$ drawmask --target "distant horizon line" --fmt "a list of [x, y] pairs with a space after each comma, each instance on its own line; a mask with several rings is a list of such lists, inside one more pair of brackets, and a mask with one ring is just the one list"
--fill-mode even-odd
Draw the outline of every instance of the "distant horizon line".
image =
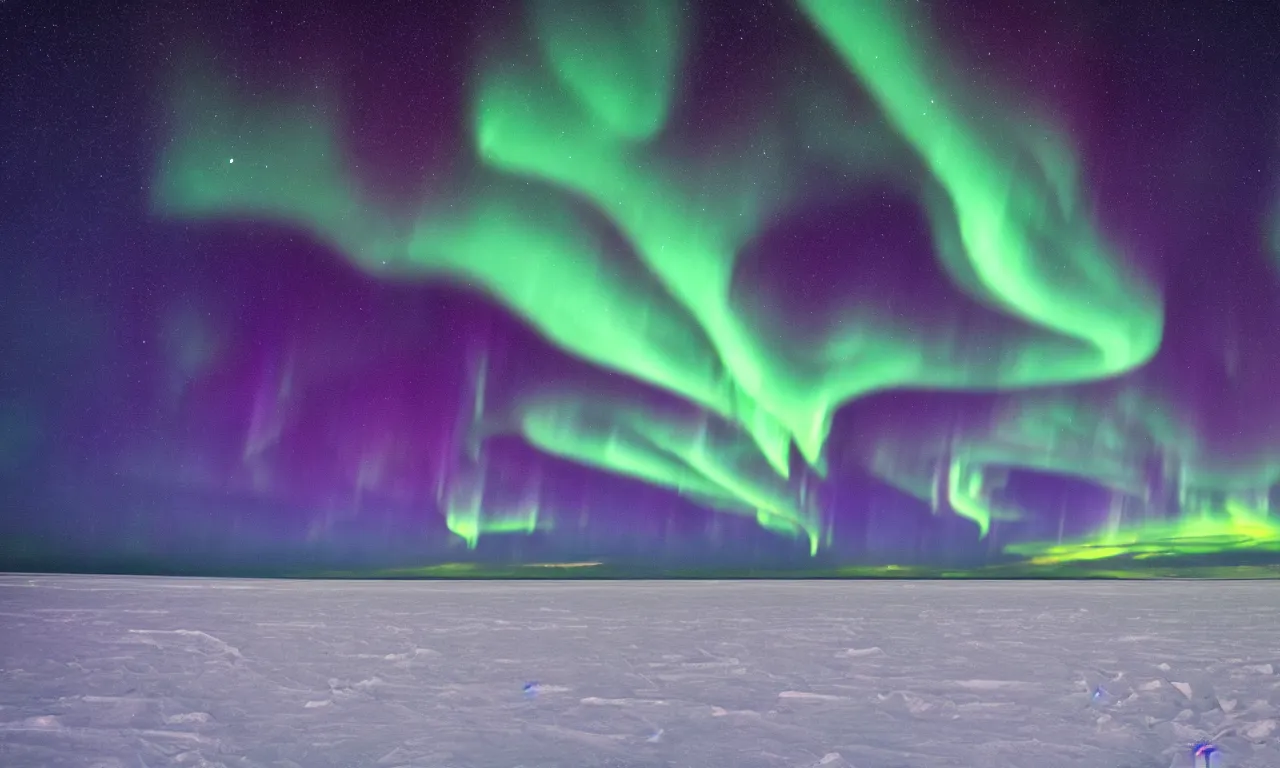
[[1223, 565], [1219, 564], [1145, 564], [1083, 565], [1014, 563], [966, 568], [931, 566], [835, 566], [811, 568], [768, 566], [677, 567], [649, 566], [594, 560], [578, 561], [498, 564], [473, 562], [455, 562], [392, 568], [273, 568], [213, 567], [182, 569], [116, 565], [95, 568], [52, 563], [47, 567], [24, 567], [0, 570], [0, 575], [23, 577], [59, 576], [122, 576], [192, 578], [239, 578], [289, 580], [434, 581], [492, 580], [497, 581], [697, 581], [720, 580], [754, 581], [915, 581], [999, 581], [1280, 580], [1280, 563]]

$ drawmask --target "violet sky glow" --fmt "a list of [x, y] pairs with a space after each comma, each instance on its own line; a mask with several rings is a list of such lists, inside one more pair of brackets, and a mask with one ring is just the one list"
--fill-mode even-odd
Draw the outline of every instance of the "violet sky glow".
[[965, 571], [1012, 564], [1034, 572], [1099, 564], [1268, 562], [1280, 548], [1280, 404], [1273, 394], [1280, 365], [1280, 67], [1274, 14], [1102, 3], [1032, 9], [1002, 0], [957, 4], [521, 0], [433, 9], [203, 4], [187, 13], [128, 3], [108, 20], [61, 8], [7, 10], [27, 33], [10, 66], [21, 74], [7, 109], [6, 185], [14, 217], [0, 232], [18, 258], [2, 313], [7, 335], [0, 414], [0, 476], [13, 501], [2, 520], [10, 565], [375, 571], [456, 562], [627, 561], [706, 570], [764, 563], [784, 569], [926, 567]]

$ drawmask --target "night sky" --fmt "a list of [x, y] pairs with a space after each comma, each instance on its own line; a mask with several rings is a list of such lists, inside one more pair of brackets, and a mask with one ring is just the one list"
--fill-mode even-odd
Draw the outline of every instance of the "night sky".
[[386, 2], [71, 4], [8, 0], [0, 5], [0, 194], [0, 568], [377, 573], [449, 563], [620, 563], [691, 570], [922, 567], [967, 572], [1013, 564], [1028, 570], [1274, 562], [1280, 555], [1280, 263], [1280, 13], [1263, 2], [973, 2], [570, 0], [433, 3]]

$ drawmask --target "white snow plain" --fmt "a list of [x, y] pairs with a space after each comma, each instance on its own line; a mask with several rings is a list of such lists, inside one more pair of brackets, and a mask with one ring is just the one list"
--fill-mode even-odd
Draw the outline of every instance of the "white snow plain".
[[0, 764], [8, 768], [156, 768], [163, 766], [310, 768], [655, 768], [659, 766], [733, 768], [1164, 768], [1191, 765], [1190, 744], [1215, 738], [1232, 768], [1280, 767], [1280, 584], [1265, 582], [343, 582], [0, 575]]

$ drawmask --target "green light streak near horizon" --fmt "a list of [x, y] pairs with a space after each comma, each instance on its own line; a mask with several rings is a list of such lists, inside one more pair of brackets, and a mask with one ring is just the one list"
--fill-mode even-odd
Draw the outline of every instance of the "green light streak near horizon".
[[979, 527], [980, 537], [985, 537], [990, 529], [992, 514], [986, 507], [977, 500], [981, 497], [983, 482], [982, 474], [971, 467], [965, 462], [953, 460], [948, 468], [947, 487], [948, 502], [957, 513], [976, 523]]
[[[792, 208], [804, 171], [769, 118], [721, 143], [700, 163], [690, 163], [664, 132], [678, 98], [685, 24], [676, 2], [538, 2], [530, 10], [538, 56], [487, 61], [475, 79], [472, 127], [480, 166], [441, 186], [412, 210], [381, 203], [352, 170], [337, 136], [335, 100], [249, 105], [230, 89], [195, 69], [182, 73], [174, 105], [176, 131], [159, 161], [153, 193], [157, 213], [174, 218], [249, 218], [277, 221], [309, 230], [369, 273], [389, 278], [446, 279], [480, 288], [523, 318], [547, 340], [577, 358], [677, 395], [705, 411], [702, 420], [676, 417], [625, 397], [531, 385], [505, 421], [546, 453], [644, 480], [756, 518], [765, 528], [806, 538], [815, 553], [825, 528], [818, 511], [801, 499], [802, 477], [792, 477], [791, 447], [820, 473], [834, 412], [843, 404], [872, 392], [901, 387], [1008, 389], [1088, 381], [1120, 374], [1148, 360], [1160, 343], [1163, 312], [1156, 292], [1128, 273], [1084, 211], [1070, 154], [1059, 136], [1020, 136], [1016, 151], [1035, 161], [1028, 169], [996, 150], [1005, 135], [988, 134], [927, 73], [940, 62], [898, 13], [867, 3], [801, 2], [802, 9], [834, 46], [883, 112], [886, 129], [847, 132], [848, 139], [896, 136], [932, 176], [943, 201], [918, 190], [959, 288], [1025, 323], [983, 343], [993, 351], [978, 361], [952, 334], [857, 305], [842, 306], [828, 325], [805, 335], [732, 298], [740, 251]], [[950, 490], [950, 505], [986, 534], [992, 515], [981, 503], [981, 471]], [[492, 526], [470, 496], [450, 502], [449, 527], [471, 545]], [[842, 153], [874, 167], [864, 146]]]
[[1257, 551], [1280, 552], [1280, 522], [1269, 515], [1267, 510], [1254, 508], [1228, 497], [1217, 512], [1206, 508], [1173, 520], [1160, 519], [1118, 523], [1098, 533], [1073, 541], [1058, 543], [1020, 543], [1006, 546], [1006, 552], [1027, 557], [1034, 566], [1106, 559], [1121, 556], [1129, 556], [1141, 559], [1179, 555], [1211, 554], [1232, 551]]
[[774, 530], [805, 533], [795, 515], [800, 503], [772, 478], [764, 458], [754, 451], [746, 451], [731, 431], [717, 435], [709, 419], [695, 420], [664, 415], [625, 401], [609, 402], [597, 397], [582, 400], [545, 393], [524, 405], [523, 434], [535, 445], [552, 454], [640, 478], [686, 495], [711, 502], [722, 509], [751, 511], [763, 525]]
[[[869, 468], [878, 476], [924, 502], [930, 500], [932, 473], [945, 472], [947, 499], [957, 513], [975, 520], [1017, 519], [1018, 510], [1002, 509], [985, 493], [986, 477], [1014, 471], [1079, 478], [1108, 490], [1113, 507], [1109, 522], [1102, 529], [1076, 539], [1025, 541], [1003, 547], [1004, 553], [1030, 557], [1039, 566], [1120, 557], [1149, 558], [1217, 552], [1280, 552], [1280, 520], [1272, 514], [1269, 496], [1280, 480], [1280, 455], [1266, 454], [1232, 460], [1207, 455], [1191, 425], [1181, 422], [1167, 402], [1129, 386], [1104, 395], [1067, 391], [1013, 395], [991, 431], [882, 436], [865, 451]], [[1163, 457], [1165, 466], [1157, 489], [1148, 473], [1151, 457]], [[1167, 493], [1166, 499], [1150, 498], [1152, 493]], [[1063, 508], [1062, 513], [1069, 516], [1077, 510]]]
[[496, 504], [486, 498], [488, 468], [482, 463], [471, 471], [460, 473], [452, 479], [444, 504], [446, 525], [470, 550], [475, 548], [482, 534], [508, 534], [517, 533], [530, 534], [537, 530], [548, 528], [550, 523], [540, 520], [540, 504], [536, 485], [522, 494], [523, 498], [513, 504]]

